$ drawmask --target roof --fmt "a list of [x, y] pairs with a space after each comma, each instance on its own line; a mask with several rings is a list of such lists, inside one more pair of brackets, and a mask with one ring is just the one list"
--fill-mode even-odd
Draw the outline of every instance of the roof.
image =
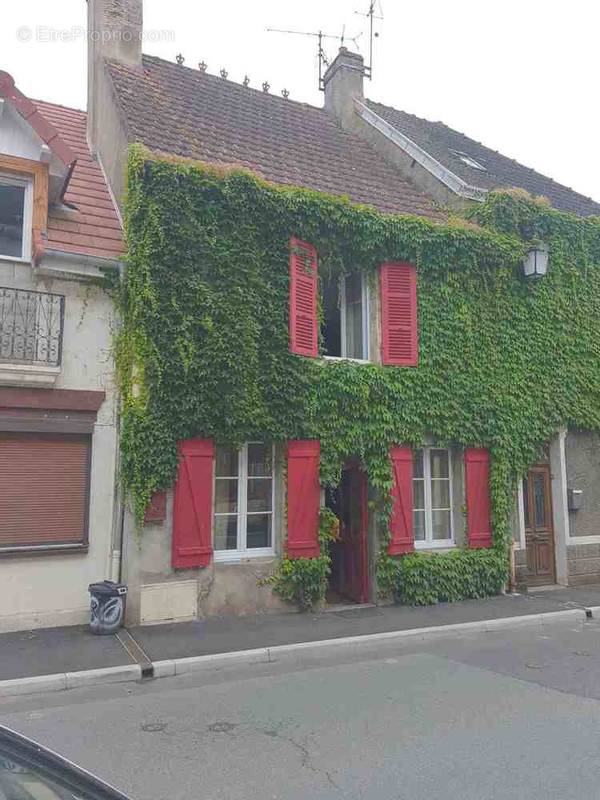
[[35, 104], [17, 88], [11, 75], [4, 71], [0, 71], [0, 96], [10, 102], [21, 116], [33, 129], [49, 148], [65, 166], [69, 166], [75, 159], [75, 154], [61, 136], [57, 130], [38, 110]]
[[73, 153], [76, 159], [63, 198], [64, 204], [75, 209], [65, 211], [51, 206], [49, 211], [46, 248], [63, 252], [109, 258], [118, 258], [123, 250], [121, 225], [101, 169], [97, 161], [93, 159], [86, 140], [86, 112], [36, 100], [33, 104], [45, 122], [50, 124]]
[[[532, 194], [545, 196], [555, 208], [582, 216], [600, 215], [600, 204], [585, 196], [489, 148], [440, 122], [433, 122], [376, 102], [365, 100], [366, 104], [372, 111], [467, 183], [485, 190], [504, 187], [516, 187], [524, 189]], [[460, 156], [466, 156], [484, 167], [485, 171], [469, 165]]]
[[371, 205], [384, 212], [419, 215], [435, 219], [443, 218], [430, 199], [405, 179], [395, 167], [387, 163], [357, 134], [346, 132], [325, 110], [240, 85], [222, 78], [153, 57], [143, 56], [143, 70], [113, 61], [106, 61], [129, 141], [140, 141], [152, 150], [224, 165], [241, 165], [278, 184], [287, 184], [348, 197], [354, 202]]

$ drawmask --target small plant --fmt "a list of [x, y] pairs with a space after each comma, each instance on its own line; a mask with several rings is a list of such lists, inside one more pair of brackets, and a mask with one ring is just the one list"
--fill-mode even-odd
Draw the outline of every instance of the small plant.
[[296, 603], [301, 611], [309, 611], [324, 600], [331, 571], [330, 543], [339, 539], [339, 520], [331, 510], [325, 507], [320, 509], [319, 530], [320, 556], [313, 558], [304, 558], [290, 559], [285, 555], [281, 560], [274, 574], [258, 582], [259, 585], [267, 585], [286, 602]]

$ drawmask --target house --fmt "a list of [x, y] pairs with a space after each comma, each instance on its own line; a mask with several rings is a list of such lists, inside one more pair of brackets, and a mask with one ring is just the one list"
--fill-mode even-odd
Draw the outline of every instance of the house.
[[86, 142], [86, 113], [25, 97], [7, 72], [0, 74], [0, 631], [80, 623], [89, 618], [88, 582], [118, 575], [118, 513], [115, 491], [117, 452], [117, 399], [113, 377], [112, 338], [115, 320], [114, 303], [100, 284], [108, 277], [119, 274], [122, 243], [119, 218], [99, 165], [92, 158]]
[[[89, 4], [90, 30], [88, 137], [118, 202], [123, 203], [128, 145], [142, 144], [129, 154], [127, 214], [131, 253], [125, 285], [122, 370], [124, 475], [138, 513], [125, 509], [122, 573], [129, 586], [129, 619], [145, 622], [282, 608], [266, 581], [284, 557], [293, 574], [321, 563], [319, 507], [327, 507], [341, 522], [341, 537], [332, 546], [331, 600], [376, 601], [385, 585], [409, 603], [498, 592], [507, 583], [510, 551], [513, 581], [532, 585], [600, 580], [600, 543], [598, 446], [600, 394], [595, 338], [600, 332], [594, 263], [599, 251], [598, 204], [436, 123], [416, 119], [363, 98], [361, 57], [342, 49], [325, 76], [325, 108], [299, 103], [141, 53], [142, 0], [92, 0]], [[544, 273], [549, 245], [551, 267], [540, 292], [524, 277], [522, 262]], [[507, 186], [545, 195], [551, 204], [490, 191]], [[474, 223], [448, 222], [448, 210], [469, 206]], [[528, 218], [527, 237], [515, 221], [521, 214]], [[140, 538], [142, 507], [151, 497]]]

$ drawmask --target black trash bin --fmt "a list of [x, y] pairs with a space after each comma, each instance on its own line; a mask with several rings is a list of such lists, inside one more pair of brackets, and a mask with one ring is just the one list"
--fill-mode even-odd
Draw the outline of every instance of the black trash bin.
[[127, 589], [125, 584], [104, 580], [104, 581], [90, 584], [88, 588], [90, 593], [90, 631], [95, 634], [114, 634], [122, 625], [124, 620]]

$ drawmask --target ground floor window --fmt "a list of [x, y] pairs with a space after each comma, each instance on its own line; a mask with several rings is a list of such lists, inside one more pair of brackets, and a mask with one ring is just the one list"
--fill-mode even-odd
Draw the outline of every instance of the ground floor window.
[[44, 434], [40, 433], [0, 433], [0, 552], [18, 549], [57, 548], [87, 545], [91, 439], [89, 435]]
[[251, 442], [238, 449], [230, 447], [217, 447], [216, 456], [214, 522], [214, 550], [215, 560], [230, 560], [242, 556], [271, 554], [273, 550], [273, 495], [274, 491], [273, 468], [273, 447], [262, 443]]
[[422, 448], [414, 452], [413, 469], [413, 517], [415, 548], [422, 548], [452, 545], [454, 541], [452, 515], [452, 479], [450, 451], [446, 449], [432, 448]]

